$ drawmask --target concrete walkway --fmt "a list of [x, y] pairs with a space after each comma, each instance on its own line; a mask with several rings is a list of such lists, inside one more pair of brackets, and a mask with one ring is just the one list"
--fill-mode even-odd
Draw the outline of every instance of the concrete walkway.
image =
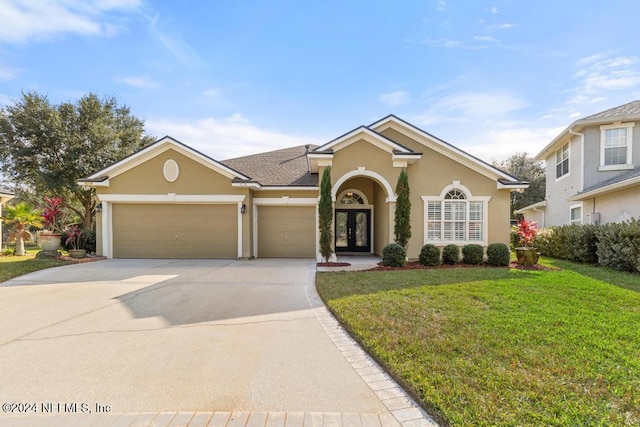
[[[314, 286], [315, 268], [314, 261], [288, 260], [229, 261], [213, 260], [109, 260], [42, 271], [0, 284], [0, 375], [3, 403], [35, 404], [37, 413], [18, 414], [27, 408], [16, 405], [0, 415], [0, 425], [175, 426], [179, 425], [244, 426], [436, 425], [350, 338], [321, 303]], [[53, 415], [41, 414], [47, 408]]]

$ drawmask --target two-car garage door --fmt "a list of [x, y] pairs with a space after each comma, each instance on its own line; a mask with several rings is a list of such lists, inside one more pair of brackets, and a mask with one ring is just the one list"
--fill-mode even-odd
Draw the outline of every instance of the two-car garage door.
[[113, 257], [118, 258], [238, 258], [238, 209], [236, 204], [215, 205], [183, 204], [113, 204], [112, 218], [113, 226]]

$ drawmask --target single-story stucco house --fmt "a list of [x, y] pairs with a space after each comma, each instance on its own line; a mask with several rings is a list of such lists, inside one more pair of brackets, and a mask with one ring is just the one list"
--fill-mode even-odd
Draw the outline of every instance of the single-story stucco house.
[[406, 167], [410, 185], [412, 235], [408, 248], [408, 256], [415, 259], [425, 242], [439, 245], [476, 243], [482, 245], [509, 242], [510, 192], [523, 190], [528, 184], [478, 159], [391, 114], [368, 126], [361, 126], [321, 146], [299, 146], [222, 161], [217, 161], [167, 136], [114, 164], [78, 181], [81, 185], [95, 187], [101, 210], [97, 215], [97, 252], [103, 256], [118, 258], [212, 258], [307, 257], [320, 259], [317, 208], [319, 197], [319, 180], [325, 168], [331, 167], [332, 193], [334, 204], [334, 247], [336, 253], [367, 253], [380, 254], [384, 245], [394, 241], [395, 186], [401, 170]]

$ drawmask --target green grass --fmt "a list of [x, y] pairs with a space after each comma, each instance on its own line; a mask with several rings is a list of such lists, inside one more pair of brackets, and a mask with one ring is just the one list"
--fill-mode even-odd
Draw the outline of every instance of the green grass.
[[29, 273], [47, 268], [68, 264], [62, 261], [51, 259], [36, 259], [35, 255], [37, 251], [29, 251], [27, 255], [23, 256], [0, 256], [0, 283], [13, 278]]
[[318, 273], [318, 290], [329, 307], [363, 346], [439, 420], [449, 425], [558, 425], [563, 426], [640, 425], [640, 276], [550, 259], [546, 264], [561, 267], [562, 271], [528, 271], [493, 268], [372, 272]]

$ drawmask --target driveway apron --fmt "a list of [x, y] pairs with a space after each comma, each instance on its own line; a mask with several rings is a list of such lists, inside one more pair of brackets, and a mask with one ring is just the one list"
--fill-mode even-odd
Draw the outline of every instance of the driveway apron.
[[69, 403], [86, 404], [92, 409], [102, 404], [117, 413], [176, 411], [282, 411], [390, 414], [389, 410], [345, 356], [358, 355], [357, 348], [340, 348], [349, 342], [335, 322], [323, 321], [318, 309], [326, 311], [314, 290], [315, 261], [290, 259], [244, 261], [220, 260], [109, 260], [39, 271], [4, 283], [0, 287], [0, 377], [3, 402], [35, 403], [40, 411], [49, 404]]

